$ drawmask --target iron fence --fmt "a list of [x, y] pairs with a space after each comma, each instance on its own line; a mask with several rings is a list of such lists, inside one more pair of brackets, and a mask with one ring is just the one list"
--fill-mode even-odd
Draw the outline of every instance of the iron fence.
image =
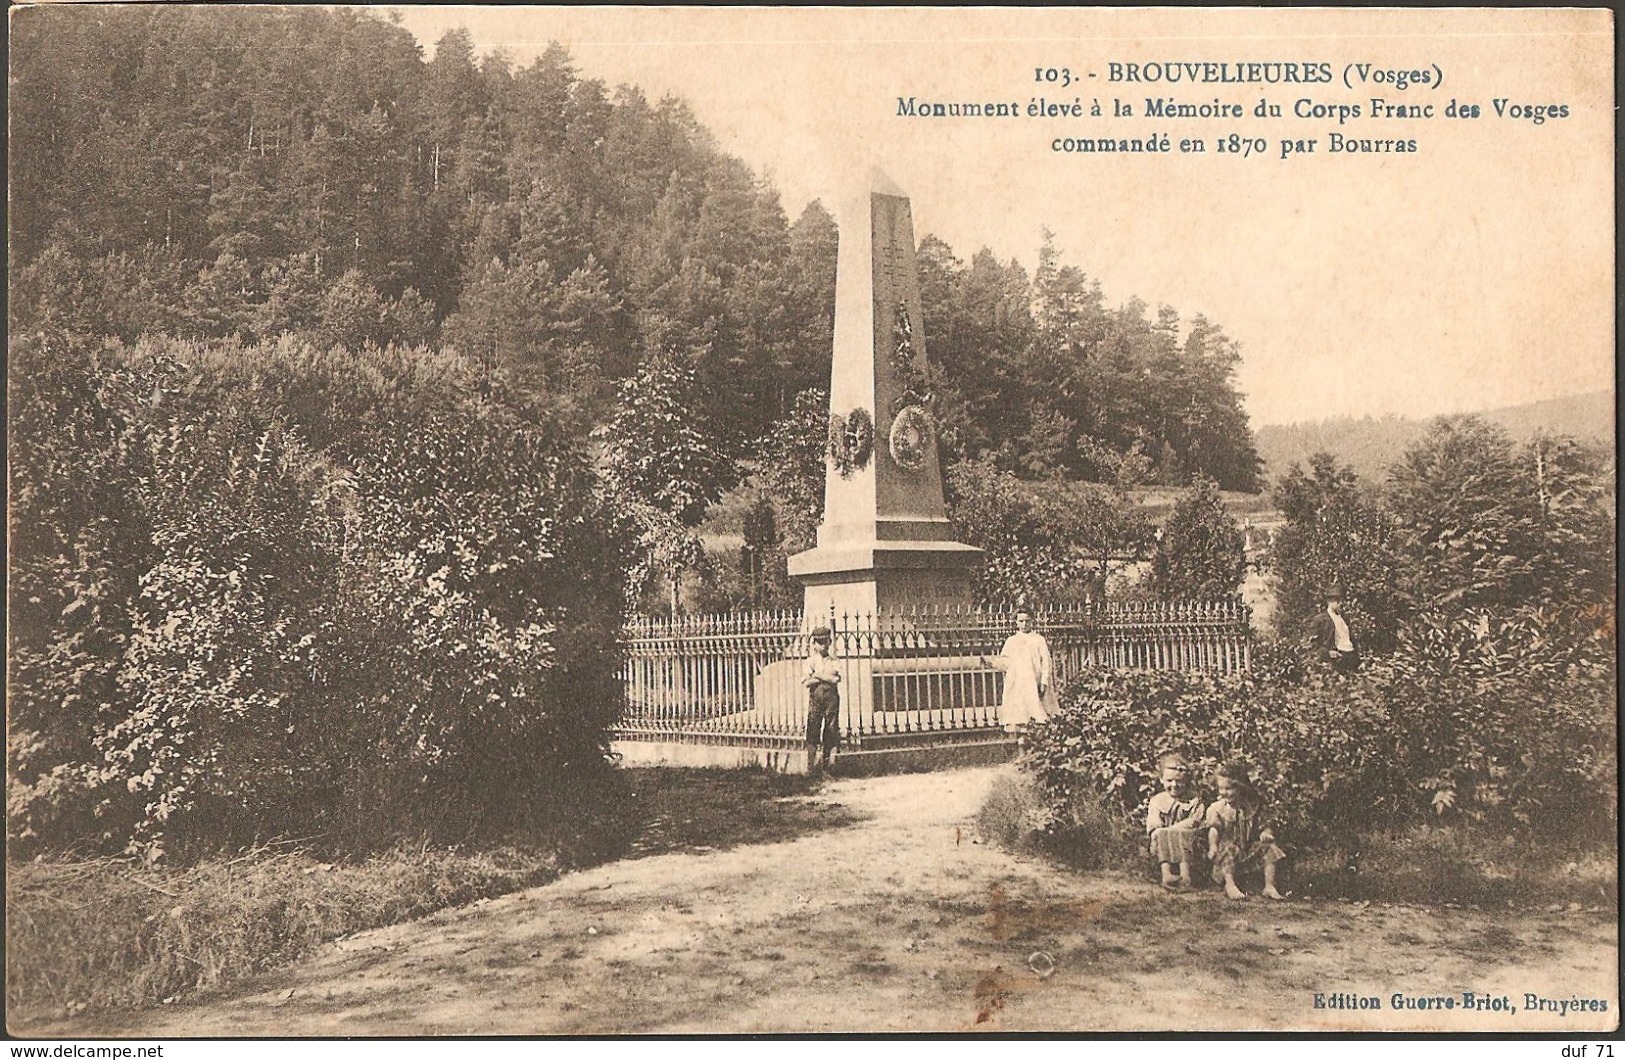
[[[1014, 611], [966, 608], [805, 617], [799, 610], [632, 620], [625, 629], [627, 656], [623, 677], [624, 704], [619, 729], [623, 737], [683, 737], [782, 742], [801, 738], [806, 718], [806, 691], [802, 681], [811, 625], [827, 623], [835, 634], [831, 652], [841, 673], [842, 731], [846, 739], [861, 743], [864, 737], [995, 728], [1003, 674], [988, 663], [1014, 629]], [[1089, 667], [1237, 672], [1250, 665], [1249, 613], [1241, 601], [1065, 607], [1034, 611], [1036, 628], [1049, 642], [1058, 680]]]

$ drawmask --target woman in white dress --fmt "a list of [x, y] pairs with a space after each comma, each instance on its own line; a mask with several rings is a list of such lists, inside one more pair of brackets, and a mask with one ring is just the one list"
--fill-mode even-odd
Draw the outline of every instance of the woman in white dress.
[[984, 664], [1004, 672], [1003, 698], [999, 708], [1000, 721], [1006, 732], [1019, 732], [1031, 721], [1046, 721], [1055, 703], [1052, 657], [1047, 642], [1041, 634], [1034, 632], [1032, 615], [1025, 610], [1016, 614], [1017, 631], [1007, 639], [998, 657], [990, 659], [984, 656], [981, 660]]

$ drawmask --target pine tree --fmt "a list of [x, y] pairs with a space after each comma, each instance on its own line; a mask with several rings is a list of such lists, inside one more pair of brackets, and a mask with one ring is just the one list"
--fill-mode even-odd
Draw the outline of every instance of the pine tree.
[[366, 280], [359, 270], [350, 269], [323, 296], [320, 308], [319, 322], [315, 330], [318, 342], [326, 346], [339, 346], [356, 352], [369, 344], [382, 346], [389, 341], [390, 325], [386, 303], [375, 287]]

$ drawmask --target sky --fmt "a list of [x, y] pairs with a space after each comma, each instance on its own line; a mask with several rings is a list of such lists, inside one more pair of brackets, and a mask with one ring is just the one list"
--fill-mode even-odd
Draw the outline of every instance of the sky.
[[[878, 166], [910, 195], [917, 236], [936, 234], [966, 261], [983, 246], [1032, 270], [1046, 226], [1066, 261], [1099, 280], [1109, 306], [1134, 298], [1219, 322], [1242, 349], [1238, 383], [1254, 426], [1347, 415], [1435, 416], [1614, 388], [1613, 37], [1609, 11], [1061, 9], [708, 9], [409, 7], [398, 13], [426, 50], [449, 28], [467, 27], [481, 53], [499, 48], [525, 66], [554, 39], [568, 46], [579, 75], [684, 99], [722, 147], [774, 183], [792, 220], [815, 197], [835, 211], [861, 196], [869, 170]], [[1210, 77], [1233, 77], [1249, 63], [1297, 64], [1307, 78], [1324, 69], [1332, 84], [1145, 83], [1146, 71], [1228, 62]], [[899, 99], [1017, 103], [1019, 118], [899, 116]], [[1057, 151], [1057, 140], [1137, 138], [1166, 132], [1174, 151], [1119, 155]], [[1244, 108], [1244, 118], [1145, 116], [1146, 98]], [[1328, 153], [1333, 133], [1347, 140], [1415, 141], [1415, 152]], [[1371, 116], [1373, 98], [1409, 109], [1433, 106], [1431, 117]], [[1036, 99], [1085, 107], [1082, 115], [1026, 116]], [[1261, 155], [1216, 150], [1230, 135], [1264, 142]], [[1315, 151], [1281, 158], [1281, 142], [1312, 140]], [[1450, 102], [1480, 107], [1477, 119], [1445, 116]], [[1252, 116], [1260, 101], [1281, 106], [1280, 118]], [[1180, 153], [1179, 141], [1200, 138], [1206, 153]], [[1133, 117], [1111, 118], [1114, 98], [1134, 108]], [[1427, 70], [1426, 85], [1388, 75]], [[1312, 108], [1356, 107], [1361, 115], [1320, 113]], [[1128, 64], [1137, 64], [1143, 81], [1127, 83]]]

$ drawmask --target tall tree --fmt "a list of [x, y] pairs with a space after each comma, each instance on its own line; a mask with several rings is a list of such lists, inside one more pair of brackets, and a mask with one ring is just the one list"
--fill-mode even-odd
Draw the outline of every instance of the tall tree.
[[1355, 473], [1328, 453], [1317, 453], [1306, 470], [1295, 463], [1274, 489], [1273, 498], [1286, 520], [1274, 536], [1267, 559], [1276, 592], [1275, 628], [1281, 635], [1298, 638], [1306, 635], [1309, 619], [1322, 608], [1329, 590], [1340, 587], [1344, 595], [1344, 613], [1359, 644], [1378, 650], [1390, 648], [1411, 605], [1395, 574], [1403, 568], [1398, 527], [1373, 492], [1364, 488]]
[[1230, 598], [1238, 591], [1246, 573], [1242, 530], [1225, 508], [1216, 485], [1211, 479], [1200, 478], [1179, 498], [1159, 537], [1152, 561], [1152, 585], [1163, 599], [1211, 601]]
[[1408, 560], [1408, 582], [1419, 604], [1457, 609], [1562, 601], [1577, 590], [1598, 599], [1600, 569], [1608, 566], [1612, 528], [1606, 512], [1610, 498], [1594, 463], [1578, 447], [1540, 438], [1520, 452], [1504, 430], [1476, 416], [1438, 418], [1429, 431], [1391, 470], [1388, 494]]
[[663, 569], [669, 581], [671, 610], [674, 616], [680, 608], [679, 589], [684, 572], [697, 567], [704, 554], [694, 530], [707, 509], [730, 483], [731, 469], [713, 441], [697, 400], [695, 372], [667, 352], [648, 356], [636, 374], [621, 384], [613, 416], [602, 430], [604, 472], [609, 485], [640, 527], [641, 575]]
[[786, 548], [793, 552], [812, 547], [816, 528], [823, 514], [827, 446], [829, 437], [828, 396], [823, 390], [806, 390], [797, 395], [791, 412], [776, 422], [757, 444], [752, 464], [757, 481], [774, 504]]
[[621, 491], [656, 508], [687, 527], [697, 526], [707, 509], [730, 483], [731, 470], [717, 447], [698, 400], [696, 373], [671, 354], [657, 353], [647, 357], [635, 375], [621, 384], [614, 411], [602, 432], [606, 475]]

